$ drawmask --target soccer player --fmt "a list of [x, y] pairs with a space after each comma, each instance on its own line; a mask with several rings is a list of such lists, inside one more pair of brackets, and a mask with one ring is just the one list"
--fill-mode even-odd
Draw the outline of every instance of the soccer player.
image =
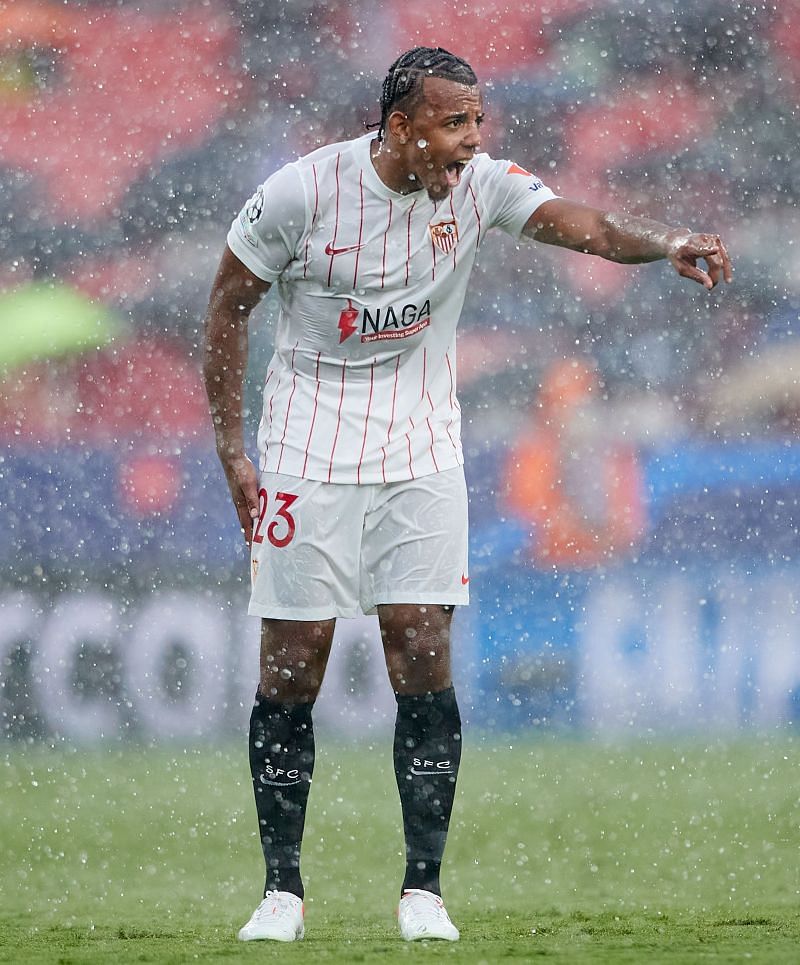
[[[393, 759], [401, 803], [407, 859], [398, 914], [403, 939], [459, 939], [441, 899], [440, 872], [461, 754], [461, 726], [450, 670], [450, 626], [453, 607], [468, 602], [467, 511], [456, 382], [455, 332], [475, 255], [493, 229], [631, 264], [666, 258], [680, 274], [711, 288], [732, 271], [720, 237], [606, 212], [561, 198], [520, 165], [481, 153], [482, 95], [468, 63], [441, 48], [414, 48], [394, 61], [383, 83], [378, 132], [321, 148], [273, 173], [233, 220], [213, 287], [206, 321], [205, 376], [220, 458], [251, 555], [251, 613], [262, 619], [260, 678], [250, 723], [249, 753], [266, 875], [264, 897], [238, 938], [290, 941], [304, 937], [300, 850], [314, 759], [313, 707], [324, 675], [336, 618], [377, 611], [388, 673], [397, 701]], [[273, 356], [265, 376], [257, 469], [244, 452], [241, 390], [247, 361], [247, 317], [274, 283], [281, 303]]]

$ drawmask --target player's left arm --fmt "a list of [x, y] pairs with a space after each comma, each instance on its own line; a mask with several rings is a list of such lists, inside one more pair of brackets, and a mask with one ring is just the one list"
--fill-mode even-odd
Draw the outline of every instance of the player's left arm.
[[[725, 246], [718, 234], [693, 232], [686, 228], [673, 228], [647, 218], [611, 213], [561, 198], [543, 202], [530, 217], [523, 231], [524, 235], [537, 241], [599, 256], [618, 263], [635, 264], [667, 259], [680, 275], [698, 282], [710, 290], [723, 278], [728, 283], [732, 281], [732, 266]], [[703, 271], [696, 263], [705, 260], [707, 271]]]

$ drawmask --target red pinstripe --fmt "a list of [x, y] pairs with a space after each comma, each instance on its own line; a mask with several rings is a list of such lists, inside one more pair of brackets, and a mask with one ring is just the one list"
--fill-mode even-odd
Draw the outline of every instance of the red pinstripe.
[[315, 200], [310, 231], [305, 245], [304, 262], [303, 277], [306, 277], [308, 265], [308, 253], [311, 233], [313, 233], [318, 209], [318, 185], [316, 164], [312, 164], [312, 171], [314, 180], [315, 192]]
[[449, 400], [452, 410], [454, 407], [454, 385], [453, 374], [451, 364], [449, 358], [449, 353], [445, 353], [445, 357], [448, 369], [450, 380]]
[[[364, 207], [363, 180], [363, 170], [361, 170], [359, 179], [360, 201], [360, 218], [358, 240], [358, 244], [361, 245], [363, 234]], [[357, 277], [360, 254], [360, 248], [356, 253], [353, 281], [353, 287], [355, 290]]]
[[[341, 152], [337, 153], [335, 172], [336, 190], [335, 225], [333, 238], [331, 244], [334, 249], [335, 247], [339, 223], [339, 207], [340, 193], [339, 168]], [[327, 286], [330, 287], [332, 274], [333, 262], [335, 255], [330, 255], [328, 278], [327, 279]]]
[[368, 422], [370, 413], [373, 394], [374, 380], [374, 373], [375, 361], [371, 363], [370, 380], [370, 386], [367, 409], [366, 411], [362, 441], [362, 445], [357, 470], [357, 483], [360, 484], [360, 471], [364, 454], [368, 428]]
[[[438, 473], [439, 469], [434, 450], [434, 436], [430, 420], [430, 416], [426, 416], [426, 421], [431, 439], [430, 453], [434, 464], [435, 469]], [[431, 411], [431, 415], [434, 411], [434, 408], [431, 397], [429, 392], [426, 392]]]
[[305, 448], [305, 457], [301, 476], [305, 478], [305, 474], [309, 455], [309, 449], [317, 412], [319, 389], [320, 391], [319, 367], [321, 352], [317, 352], [317, 357], [315, 375], [316, 385], [312, 415], [310, 426]]
[[274, 397], [280, 387], [281, 378], [279, 375], [275, 388], [270, 396], [269, 405], [269, 423], [271, 428], [272, 422], [272, 406]]
[[[433, 239], [433, 235], [431, 233], [432, 266], [431, 270], [432, 272], [432, 281], [435, 281], [436, 251], [436, 247]], [[438, 213], [438, 202], [434, 201], [434, 218]], [[429, 234], [430, 232], [430, 224], [429, 226]]]
[[[268, 422], [271, 431], [272, 423], [273, 400], [280, 387], [281, 381], [281, 377], [279, 376], [275, 386], [269, 398], [268, 411]], [[265, 464], [266, 462], [266, 457], [268, 450], [268, 442], [265, 448]]]
[[280, 445], [280, 454], [276, 471], [280, 472], [281, 465], [284, 451], [284, 443], [294, 394], [296, 389], [297, 375], [294, 369], [294, 362], [296, 350], [299, 342], [296, 342], [292, 352], [291, 363], [291, 367], [293, 371], [293, 377], [292, 388], [288, 402], [284, 425]]
[[347, 360], [343, 358], [342, 371], [342, 375], [340, 395], [337, 416], [337, 424], [331, 451], [328, 476], [328, 482], [330, 482], [332, 473], [332, 468], [335, 450], [337, 444], [341, 420], [342, 403], [343, 401]]
[[[426, 388], [427, 349], [423, 346], [423, 363], [421, 401], [427, 396], [432, 414], [434, 409], [431, 397], [429, 392]], [[426, 416], [426, 422], [431, 439], [430, 453], [432, 458], [435, 469], [438, 473], [439, 469], [434, 450], [434, 436], [430, 420], [430, 416]]]
[[[413, 471], [412, 460], [412, 451], [409, 433], [405, 433], [407, 441], [409, 456], [409, 471], [412, 479], [415, 479], [416, 477]], [[413, 428], [413, 422], [412, 425]]]
[[389, 201], [389, 206], [388, 221], [383, 240], [383, 254], [381, 276], [381, 288], [384, 287], [386, 259], [387, 237], [391, 226], [393, 205], [391, 199]]
[[390, 422], [387, 433], [387, 439], [385, 444], [382, 448], [383, 456], [381, 467], [382, 472], [383, 482], [386, 482], [385, 472], [386, 450], [386, 446], [391, 442], [391, 433], [394, 422], [396, 395], [400, 357], [398, 354], [396, 365], [392, 402], [392, 410]]
[[[457, 224], [457, 220], [455, 214], [453, 203], [452, 192], [451, 192], [449, 200], [450, 203], [451, 217]], [[454, 244], [452, 252], [453, 256], [453, 271], [457, 270], [456, 269], [456, 260], [457, 244], [458, 243]]]
[[[269, 368], [264, 384], [263, 391], [265, 394], [268, 385], [275, 371]], [[265, 451], [261, 458], [259, 467], [262, 474], [266, 468], [266, 459], [267, 453]], [[262, 417], [263, 419], [263, 412]]]
[[476, 241], [476, 249], [480, 242], [481, 226], [481, 222], [476, 199], [471, 183], [468, 188], [471, 195], [478, 226], [478, 233]]
[[[455, 409], [454, 400], [454, 382], [452, 369], [448, 352], [445, 355], [450, 378], [450, 382], [449, 399], [451, 408], [451, 412]], [[453, 425], [453, 418], [452, 415], [446, 427], [446, 430], [455, 451], [457, 452], [457, 447], [449, 428]]]
[[411, 252], [411, 241], [410, 237], [411, 233], [411, 216], [417, 202], [415, 200], [409, 210], [407, 218], [407, 256], [406, 265], [405, 284], [407, 287], [409, 275]]

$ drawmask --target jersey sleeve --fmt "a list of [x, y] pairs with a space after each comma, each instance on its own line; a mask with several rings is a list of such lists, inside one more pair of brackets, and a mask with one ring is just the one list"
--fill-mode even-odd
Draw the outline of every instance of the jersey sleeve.
[[540, 205], [558, 196], [538, 178], [512, 161], [491, 159], [485, 156], [480, 171], [481, 177], [480, 194], [488, 216], [489, 224], [500, 228], [516, 239], [520, 237], [527, 221]]
[[306, 228], [307, 209], [302, 181], [295, 165], [287, 164], [262, 184], [245, 204], [231, 225], [227, 238], [228, 247], [256, 276], [265, 281], [274, 282], [293, 259], [298, 242]]

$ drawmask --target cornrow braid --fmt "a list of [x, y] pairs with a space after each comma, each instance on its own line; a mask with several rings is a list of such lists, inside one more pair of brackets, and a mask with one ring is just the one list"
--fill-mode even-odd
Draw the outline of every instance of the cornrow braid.
[[397, 58], [389, 68], [382, 86], [380, 122], [365, 125], [367, 129], [378, 129], [378, 140], [384, 140], [387, 120], [393, 109], [402, 102], [406, 102], [406, 108], [411, 107], [415, 99], [421, 95], [422, 81], [425, 77], [437, 77], [471, 86], [477, 85], [477, 77], [471, 66], [463, 59], [442, 48], [416, 47], [407, 51]]

